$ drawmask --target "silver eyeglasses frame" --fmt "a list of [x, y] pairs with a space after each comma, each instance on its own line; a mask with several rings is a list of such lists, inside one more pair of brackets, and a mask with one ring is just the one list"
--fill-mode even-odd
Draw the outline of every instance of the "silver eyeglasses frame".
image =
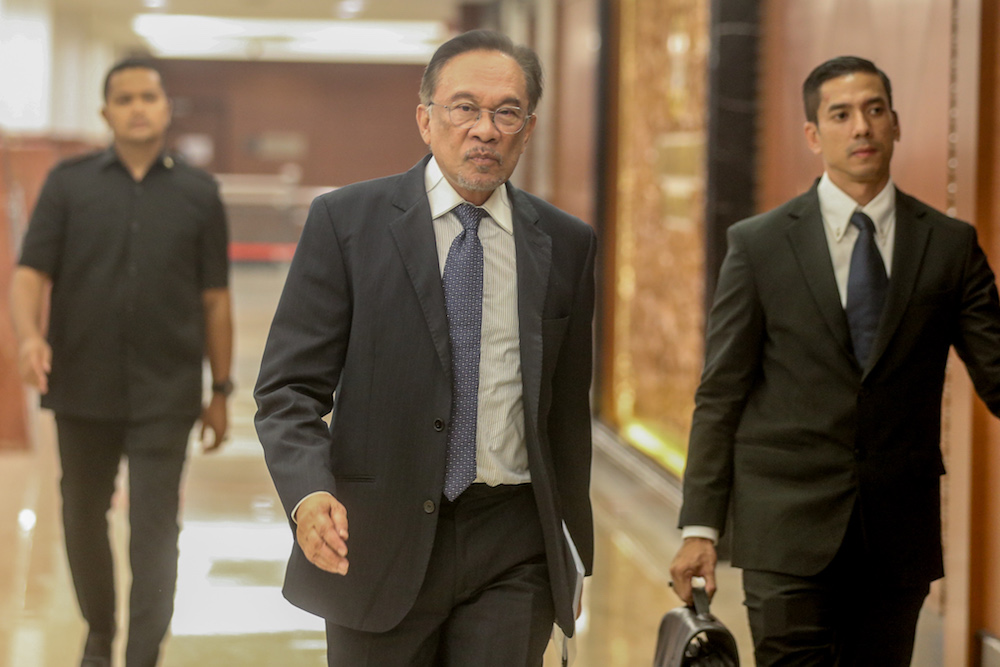
[[[513, 110], [523, 113], [523, 109], [519, 107], [511, 105], [502, 106], [492, 110], [483, 108], [468, 102], [462, 102], [451, 105], [445, 105], [432, 102], [427, 103], [428, 112], [431, 106], [437, 106], [447, 110], [449, 121], [456, 127], [461, 129], [473, 127], [480, 119], [484, 111], [490, 114], [490, 120], [494, 127], [503, 134], [512, 135], [520, 133], [527, 125], [530, 118], [534, 117], [534, 114], [526, 114], [523, 119], [522, 124], [515, 130], [511, 130], [505, 129], [496, 123], [496, 114], [501, 111], [506, 110]], [[454, 110], [461, 106], [466, 106], [476, 110], [477, 112], [474, 119], [462, 123], [456, 122], [453, 116]]]

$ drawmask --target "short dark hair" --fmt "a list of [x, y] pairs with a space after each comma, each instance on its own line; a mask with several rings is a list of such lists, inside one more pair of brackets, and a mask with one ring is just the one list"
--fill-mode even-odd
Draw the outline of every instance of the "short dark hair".
[[110, 89], [110, 81], [114, 75], [124, 70], [131, 69], [145, 69], [154, 71], [159, 75], [162, 87], [163, 83], [163, 75], [156, 63], [152, 59], [144, 57], [128, 57], [113, 65], [106, 75], [104, 82], [104, 100], [107, 101]]
[[442, 44], [435, 52], [424, 71], [419, 92], [421, 103], [425, 105], [430, 103], [437, 86], [440, 72], [448, 61], [463, 53], [480, 50], [501, 52], [513, 58], [521, 68], [525, 76], [528, 96], [528, 113], [533, 113], [542, 94], [542, 68], [537, 54], [528, 47], [514, 44], [508, 36], [495, 31], [485, 30], [473, 30], [459, 35]]
[[881, 79], [887, 95], [890, 110], [893, 110], [891, 84], [888, 76], [871, 61], [855, 56], [841, 56], [826, 61], [815, 68], [806, 79], [803, 85], [803, 99], [806, 118], [809, 122], [816, 123], [818, 119], [818, 111], [820, 103], [820, 88], [825, 81], [859, 72], [877, 74]]

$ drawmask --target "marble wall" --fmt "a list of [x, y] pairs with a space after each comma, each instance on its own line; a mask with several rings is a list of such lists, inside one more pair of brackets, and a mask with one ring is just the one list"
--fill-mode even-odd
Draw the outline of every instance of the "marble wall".
[[606, 322], [612, 381], [602, 383], [611, 419], [625, 437], [678, 473], [681, 465], [703, 356], [704, 228], [706, 106], [709, 0], [622, 0], [618, 5], [618, 69], [615, 94], [617, 116], [615, 209], [613, 215], [614, 249], [606, 276], [613, 284], [612, 322]]

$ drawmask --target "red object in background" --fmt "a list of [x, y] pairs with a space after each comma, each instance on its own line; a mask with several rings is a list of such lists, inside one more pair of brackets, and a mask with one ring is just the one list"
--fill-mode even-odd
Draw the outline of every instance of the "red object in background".
[[231, 242], [229, 248], [230, 259], [235, 262], [289, 262], [293, 257], [297, 243], [291, 243], [235, 242]]

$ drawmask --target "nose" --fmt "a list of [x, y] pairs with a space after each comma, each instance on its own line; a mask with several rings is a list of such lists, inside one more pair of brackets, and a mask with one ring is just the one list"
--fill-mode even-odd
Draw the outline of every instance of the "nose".
[[500, 133], [493, 121], [493, 113], [485, 109], [481, 109], [480, 116], [470, 129], [470, 132], [479, 139], [487, 142], [498, 138]]
[[860, 110], [854, 114], [854, 123], [853, 132], [854, 136], [868, 136], [871, 131], [871, 125], [869, 117], [864, 112]]

